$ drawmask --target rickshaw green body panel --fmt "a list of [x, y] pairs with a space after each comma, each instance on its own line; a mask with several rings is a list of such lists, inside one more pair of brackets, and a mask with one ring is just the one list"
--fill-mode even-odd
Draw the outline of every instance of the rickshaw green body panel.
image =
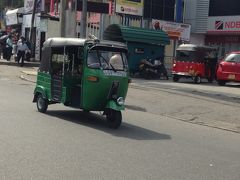
[[37, 79], [36, 87], [34, 93], [34, 94], [39, 93], [41, 93], [43, 97], [49, 100], [51, 99], [51, 78], [50, 74], [41, 72], [38, 72]]
[[[115, 105], [105, 97], [109, 96], [108, 95], [110, 87], [111, 88], [113, 81], [118, 81], [120, 85], [119, 88], [118, 93], [118, 97], [123, 97], [125, 100], [126, 96], [128, 87], [128, 72], [119, 72], [119, 70], [116, 74], [117, 76], [104, 74], [104, 70], [98, 70], [86, 68], [85, 71], [84, 75], [87, 76], [95, 76], [99, 78], [98, 82], [91, 82], [87, 80], [87, 77], [84, 78], [83, 87], [83, 95], [84, 93], [83, 100], [83, 107], [86, 109], [91, 110], [95, 109], [96, 110], [102, 110], [109, 107], [109, 108], [117, 110], [121, 110], [125, 109], [121, 106], [120, 106], [115, 103], [117, 105]], [[112, 73], [115, 74], [113, 71]]]
[[124, 105], [118, 105], [115, 101], [111, 100], [109, 101], [108, 102], [106, 108], [111, 109], [113, 109], [117, 111], [120, 111], [125, 109]]

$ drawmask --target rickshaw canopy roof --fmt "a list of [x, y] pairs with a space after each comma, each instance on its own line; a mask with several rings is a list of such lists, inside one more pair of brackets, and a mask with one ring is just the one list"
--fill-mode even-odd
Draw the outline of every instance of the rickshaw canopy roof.
[[[100, 41], [97, 39], [88, 39], [72, 38], [68, 38], [57, 37], [53, 38], [50, 38], [45, 41], [43, 47], [42, 52], [42, 56], [41, 60], [40, 69], [42, 71], [49, 71], [50, 67], [51, 67], [52, 49], [57, 48], [69, 47], [71, 50], [73, 46], [82, 46], [82, 48], [85, 44], [89, 44], [91, 46], [89, 47], [94, 47], [98, 46], [106, 48], [115, 48], [120, 49], [125, 52], [127, 53], [127, 48], [126, 44], [119, 42], [109, 41], [105, 41], [107, 40]], [[63, 50], [62, 53], [64, 53]]]
[[109, 40], [117, 41], [122, 42], [137, 42], [149, 44], [165, 45], [170, 44], [170, 41], [168, 36], [167, 33], [161, 30], [146, 29], [142, 28], [134, 27], [122, 26], [115, 24], [111, 24], [113, 25], [108, 26], [104, 33], [104, 39]]
[[61, 46], [83, 46], [85, 44], [86, 40], [87, 39], [71, 38], [65, 38], [57, 37], [55, 38], [51, 38], [47, 39], [44, 43], [44, 47], [48, 47]]
[[196, 51], [201, 50], [210, 51], [214, 51], [217, 49], [214, 47], [202, 45], [188, 44], [182, 44], [176, 49], [180, 51], [182, 50], [183, 52], [183, 50], [188, 51]]
[[69, 46], [84, 46], [85, 43], [88, 43], [97, 45], [106, 46], [122, 48], [127, 49], [127, 48], [126, 44], [119, 42], [103, 40], [99, 41], [100, 40], [95, 41], [91, 39], [72, 38], [68, 38], [56, 37], [54, 38], [50, 38], [45, 41], [43, 47], [52, 47]]

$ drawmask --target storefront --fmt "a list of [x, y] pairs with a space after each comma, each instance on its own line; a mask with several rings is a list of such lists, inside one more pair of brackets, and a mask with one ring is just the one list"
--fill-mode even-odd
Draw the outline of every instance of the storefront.
[[169, 44], [170, 42], [167, 33], [161, 30], [157, 31], [150, 29], [146, 29], [142, 28], [134, 27], [121, 26], [116, 24], [113, 24], [108, 26], [104, 32], [103, 39], [106, 40], [118, 41], [119, 42], [126, 43], [128, 48], [128, 61], [130, 72], [133, 73], [137, 72], [139, 69], [139, 64], [142, 59], [148, 59], [146, 58], [155, 59], [159, 57], [164, 57], [165, 53], [165, 46]]
[[219, 57], [223, 56], [227, 53], [231, 51], [239, 51], [240, 49], [240, 16], [217, 16], [215, 17], [209, 17], [208, 22], [208, 28], [207, 33], [205, 39], [205, 44], [208, 45], [215, 46], [219, 48]]

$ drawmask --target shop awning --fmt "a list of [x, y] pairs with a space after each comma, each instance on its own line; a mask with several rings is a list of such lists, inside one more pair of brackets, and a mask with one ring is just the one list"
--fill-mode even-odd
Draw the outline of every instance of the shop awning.
[[122, 42], [139, 42], [149, 44], [153, 44], [166, 45], [170, 43], [169, 37], [168, 37], [167, 33], [161, 30], [146, 29], [135, 27], [122, 26], [114, 24], [113, 24], [109, 26], [108, 26], [104, 33], [104, 35], [103, 39], [108, 40], [110, 40]]
[[6, 24], [7, 26], [14, 25], [22, 23], [22, 17], [19, 17], [20, 14], [23, 14], [24, 10], [24, 8], [17, 8], [19, 9], [8, 10], [6, 13]]

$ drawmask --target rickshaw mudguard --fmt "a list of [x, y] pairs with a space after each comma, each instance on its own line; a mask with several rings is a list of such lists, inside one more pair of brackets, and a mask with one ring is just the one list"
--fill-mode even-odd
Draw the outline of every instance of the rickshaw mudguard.
[[118, 105], [116, 101], [112, 100], [111, 100], [107, 102], [106, 108], [108, 109], [112, 109], [118, 111], [124, 110], [125, 108], [125, 106], [123, 105]]
[[47, 100], [47, 96], [46, 89], [42, 86], [38, 86], [40, 85], [36, 86], [35, 90], [34, 91], [34, 97], [33, 102], [36, 102], [37, 98], [37, 95], [40, 94], [44, 97], [42, 98], [46, 98]]

